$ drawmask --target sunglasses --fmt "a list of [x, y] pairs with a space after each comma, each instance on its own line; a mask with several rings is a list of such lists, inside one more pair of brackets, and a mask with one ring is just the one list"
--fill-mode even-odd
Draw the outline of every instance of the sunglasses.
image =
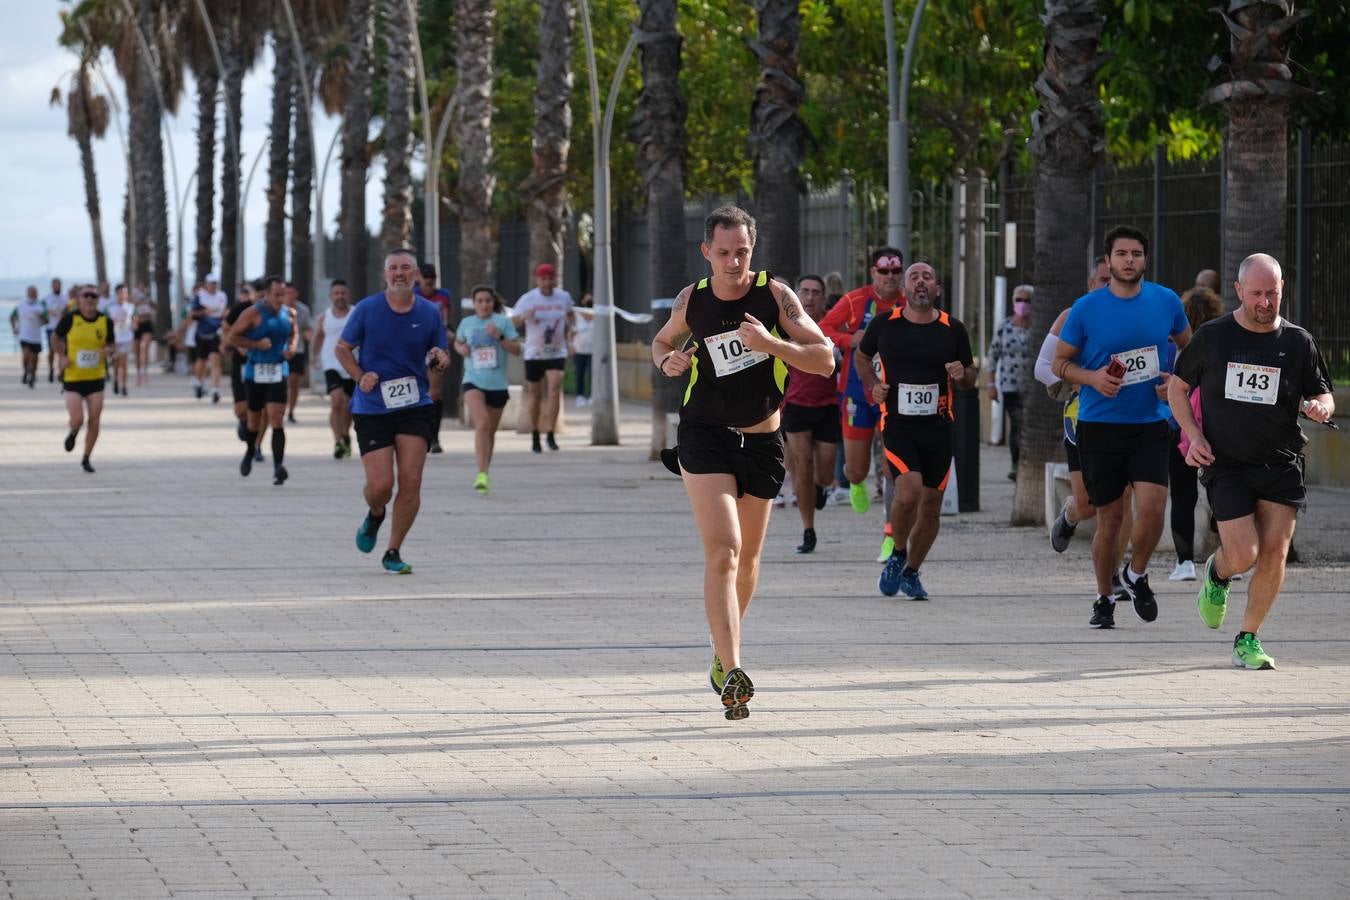
[[874, 270], [881, 275], [889, 275], [902, 274], [903, 270], [900, 268], [882, 268], [878, 267]]
[[99, 299], [99, 295], [95, 293], [81, 293], [81, 299]]

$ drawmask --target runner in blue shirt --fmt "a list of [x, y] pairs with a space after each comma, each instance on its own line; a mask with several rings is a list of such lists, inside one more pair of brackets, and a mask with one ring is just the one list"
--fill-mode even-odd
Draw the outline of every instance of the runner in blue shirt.
[[[1147, 581], [1147, 565], [1162, 533], [1167, 496], [1170, 427], [1165, 399], [1168, 375], [1163, 365], [1169, 337], [1180, 350], [1190, 341], [1191, 329], [1178, 296], [1173, 291], [1143, 279], [1148, 249], [1148, 236], [1131, 226], [1117, 226], [1106, 233], [1105, 246], [1111, 282], [1077, 299], [1063, 326], [1052, 369], [1063, 380], [1080, 386], [1077, 440], [1085, 487], [1099, 518], [1092, 551], [1098, 591], [1089, 625], [1099, 628], [1113, 628], [1115, 600], [1128, 595], [1138, 616], [1147, 623], [1157, 619], [1157, 601]], [[1133, 485], [1136, 509], [1131, 538], [1133, 550], [1130, 565], [1121, 575], [1124, 592], [1113, 591], [1114, 549], [1124, 516], [1125, 485]]]
[[399, 549], [419, 510], [422, 473], [433, 436], [434, 408], [429, 389], [428, 371], [437, 378], [449, 362], [446, 326], [437, 306], [413, 293], [419, 272], [414, 253], [401, 249], [389, 252], [384, 265], [385, 291], [364, 299], [350, 312], [336, 348], [338, 360], [357, 384], [350, 406], [366, 478], [364, 494], [369, 510], [355, 537], [358, 549], [366, 554], [372, 551], [389, 502], [393, 495], [397, 468], [398, 495], [393, 500], [393, 521], [388, 549], [381, 564], [393, 574], [411, 574], [412, 568], [400, 558]]

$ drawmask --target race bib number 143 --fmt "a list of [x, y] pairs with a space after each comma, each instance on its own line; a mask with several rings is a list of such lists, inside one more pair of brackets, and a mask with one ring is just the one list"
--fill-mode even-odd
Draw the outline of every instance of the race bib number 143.
[[1248, 364], [1228, 362], [1225, 383], [1225, 398], [1242, 402], [1270, 405], [1276, 405], [1281, 372], [1280, 368]]

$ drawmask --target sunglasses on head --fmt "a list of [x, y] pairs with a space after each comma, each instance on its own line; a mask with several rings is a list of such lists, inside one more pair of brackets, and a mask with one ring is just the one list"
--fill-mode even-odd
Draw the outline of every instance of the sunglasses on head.
[[902, 274], [902, 268], [883, 268], [879, 267], [874, 270], [879, 274], [886, 275]]

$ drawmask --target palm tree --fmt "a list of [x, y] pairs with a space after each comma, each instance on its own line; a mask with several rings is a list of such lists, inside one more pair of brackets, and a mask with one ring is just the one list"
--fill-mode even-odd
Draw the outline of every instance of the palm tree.
[[1223, 232], [1223, 278], [1227, 300], [1236, 303], [1232, 285], [1241, 261], [1253, 252], [1265, 252], [1285, 261], [1286, 250], [1287, 154], [1288, 107], [1290, 102], [1311, 92], [1291, 81], [1289, 46], [1293, 27], [1311, 12], [1307, 9], [1296, 12], [1294, 0], [1229, 0], [1226, 11], [1218, 10], [1231, 34], [1231, 49], [1224, 61], [1228, 80], [1212, 88], [1205, 96], [1206, 101], [1223, 103], [1228, 119], [1225, 141], [1225, 198]]
[[570, 99], [574, 79], [570, 63], [572, 49], [575, 11], [571, 0], [541, 0], [539, 7], [539, 55], [534, 96], [534, 123], [532, 143], [532, 173], [521, 186], [527, 202], [526, 211], [530, 245], [530, 265], [548, 263], [558, 268], [560, 277], [566, 228], [568, 158], [572, 120]]
[[268, 213], [265, 228], [264, 273], [280, 275], [284, 272], [286, 256], [285, 226], [286, 220], [285, 206], [290, 165], [292, 112], [297, 91], [296, 58], [282, 13], [278, 10], [274, 15], [272, 36], [273, 74], [267, 189]]
[[410, 164], [413, 146], [412, 118], [414, 75], [414, 61], [411, 48], [417, 24], [408, 0], [384, 0], [385, 36], [387, 49], [383, 141], [385, 161], [385, 187], [381, 243], [386, 250], [409, 245], [412, 231], [412, 185]]
[[455, 142], [459, 149], [458, 202], [461, 240], [460, 277], [462, 286], [493, 282], [495, 274], [496, 246], [491, 215], [492, 198], [495, 187], [495, 175], [493, 171], [492, 118], [494, 25], [496, 9], [493, 0], [459, 0], [456, 19], [458, 89], [460, 98], [455, 121]]
[[[367, 274], [368, 236], [366, 225], [365, 180], [370, 158], [368, 134], [371, 110], [371, 76], [375, 15], [374, 0], [348, 0], [346, 20], [346, 65], [342, 93], [345, 97], [342, 141], [340, 229], [345, 243], [347, 259], [346, 279], [354, 296], [360, 298], [369, 293]], [[331, 92], [320, 91], [327, 97]]]
[[[71, 74], [64, 101], [67, 113], [68, 135], [75, 140], [79, 148], [86, 195], [86, 204], [91, 226], [98, 282], [107, 282], [107, 266], [101, 226], [101, 216], [96, 173], [91, 140], [103, 137], [110, 122], [110, 106], [108, 98], [94, 89], [91, 77], [91, 70], [97, 56], [97, 48], [82, 40], [79, 44], [80, 61], [75, 71]], [[62, 105], [62, 93], [59, 85], [52, 90], [51, 106]]]
[[[642, 33], [642, 86], [628, 134], [637, 146], [637, 159], [645, 190], [649, 253], [649, 280], [654, 297], [672, 297], [686, 283], [684, 197], [688, 135], [686, 127], [687, 104], [679, 86], [682, 40], [676, 28], [677, 0], [639, 0], [638, 30]], [[653, 398], [652, 459], [665, 446], [667, 413], [677, 411], [680, 397], [679, 383], [652, 370]], [[658, 316], [668, 316], [668, 312], [657, 311]]]
[[754, 189], [759, 239], [762, 249], [757, 254], [759, 262], [785, 280], [795, 281], [800, 269], [800, 196], [804, 186], [799, 171], [805, 156], [810, 133], [797, 113], [806, 93], [799, 78], [798, 53], [800, 33], [800, 13], [796, 0], [754, 0], [759, 35], [748, 43], [761, 64], [761, 75], [751, 108], [749, 145], [754, 164]]
[[[220, 84], [220, 75], [206, 31], [208, 23], [202, 20], [194, 4], [188, 3], [181, 7], [175, 29], [196, 84], [198, 118], [197, 135], [196, 206], [196, 241], [194, 253], [195, 279], [200, 282], [213, 267], [214, 209], [216, 129], [216, 114]], [[227, 291], [233, 294], [234, 286], [226, 279]]]
[[242, 159], [239, 141], [242, 124], [242, 85], [245, 76], [255, 63], [267, 33], [265, 7], [261, 0], [213, 0], [211, 7], [224, 64], [221, 80], [224, 87], [224, 115], [227, 120], [222, 158], [221, 187], [221, 257], [222, 279], [229, 279], [231, 292], [234, 282], [249, 276], [240, 266], [239, 230], [242, 176]]
[[[1032, 321], [1033, 347], [1038, 345], [1057, 315], [1083, 293], [1091, 250], [1093, 224], [1091, 209], [1092, 174], [1105, 142], [1103, 111], [1093, 76], [1104, 60], [1098, 49], [1103, 27], [1096, 0], [1047, 0], [1043, 18], [1046, 28], [1044, 68], [1035, 85], [1041, 104], [1033, 119], [1032, 147], [1036, 162], [1035, 193], [1035, 249], [1036, 297]], [[1058, 453], [1062, 428], [1059, 408], [1042, 390], [1029, 391], [1024, 415], [1021, 455], [1011, 522], [1015, 525], [1044, 524], [1044, 467]]]

